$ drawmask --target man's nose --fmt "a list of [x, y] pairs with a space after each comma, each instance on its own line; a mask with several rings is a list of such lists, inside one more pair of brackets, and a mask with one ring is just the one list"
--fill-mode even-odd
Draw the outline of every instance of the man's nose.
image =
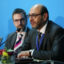
[[19, 24], [21, 24], [21, 20], [19, 20]]
[[30, 16], [29, 20], [30, 19], [31, 22], [33, 20], [33, 16]]

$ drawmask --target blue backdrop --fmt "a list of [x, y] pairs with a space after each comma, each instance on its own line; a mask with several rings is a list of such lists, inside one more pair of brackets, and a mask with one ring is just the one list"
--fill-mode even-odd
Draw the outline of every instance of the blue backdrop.
[[[15, 8], [21, 8], [25, 10], [28, 15], [29, 12], [31, 7], [36, 4], [42, 4], [46, 6], [48, 8], [49, 12], [49, 19], [54, 21], [54, 22], [58, 24], [64, 28], [64, 0], [0, 0], [0, 37], [4, 38], [3, 39], [2, 43], [3, 42], [5, 41], [8, 34], [15, 31], [15, 28], [12, 21], [12, 13]], [[29, 21], [28, 22], [28, 27], [32, 28], [31, 27]], [[4, 45], [0, 47], [0, 49], [1, 49], [5, 46]]]

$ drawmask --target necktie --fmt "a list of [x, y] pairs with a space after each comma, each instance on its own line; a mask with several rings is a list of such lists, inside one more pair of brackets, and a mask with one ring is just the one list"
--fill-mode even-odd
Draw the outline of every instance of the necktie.
[[21, 43], [22, 37], [24, 35], [20, 34], [21, 36], [21, 38], [20, 36], [18, 40], [15, 44], [14, 49], [17, 50], [15, 49], [19, 48], [19, 46], [22, 42]]
[[39, 33], [38, 34], [36, 38], [36, 46], [38, 52], [43, 41], [44, 35], [45, 34]]
[[38, 34], [38, 45], [40, 43], [40, 39], [42, 34], [40, 31]]

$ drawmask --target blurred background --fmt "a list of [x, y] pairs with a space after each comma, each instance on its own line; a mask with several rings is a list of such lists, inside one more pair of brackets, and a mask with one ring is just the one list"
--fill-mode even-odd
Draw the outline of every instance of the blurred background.
[[[6, 39], [8, 34], [15, 31], [16, 29], [13, 24], [12, 15], [13, 10], [17, 8], [21, 8], [25, 10], [28, 15], [30, 10], [30, 9], [33, 5], [37, 4], [41, 4], [45, 5], [48, 9], [49, 13], [49, 19], [56, 23], [57, 24], [64, 28], [64, 0], [0, 0], [0, 38], [2, 38], [2, 42], [0, 42], [0, 44], [4, 42]], [[30, 22], [28, 19], [28, 23], [27, 25], [30, 29], [31, 27]], [[4, 43], [1, 47], [0, 45], [0, 49], [3, 49], [5, 44]]]

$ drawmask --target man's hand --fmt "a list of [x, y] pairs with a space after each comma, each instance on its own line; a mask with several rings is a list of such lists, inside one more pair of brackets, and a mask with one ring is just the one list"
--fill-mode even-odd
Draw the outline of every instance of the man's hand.
[[22, 51], [18, 54], [17, 58], [25, 58], [30, 56], [30, 55], [29, 51]]

